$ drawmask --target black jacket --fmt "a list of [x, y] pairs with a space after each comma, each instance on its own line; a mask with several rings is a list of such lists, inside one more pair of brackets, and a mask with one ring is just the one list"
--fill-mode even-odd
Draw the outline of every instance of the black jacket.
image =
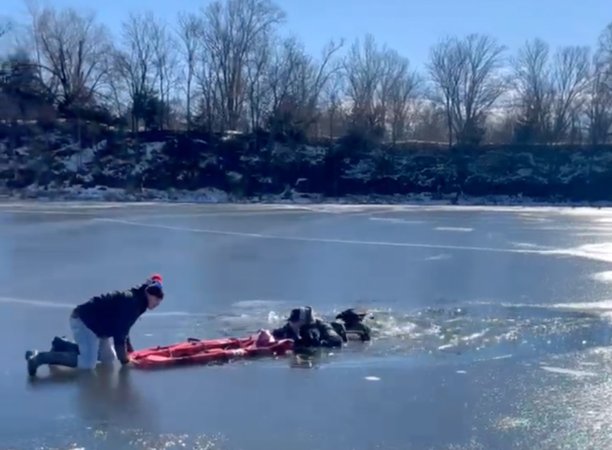
[[130, 329], [139, 317], [146, 311], [148, 302], [145, 290], [146, 284], [123, 291], [116, 291], [93, 297], [88, 301], [77, 306], [73, 312], [73, 316], [78, 318], [100, 338], [113, 338], [115, 350], [119, 359], [123, 364], [128, 361], [127, 353], [132, 350], [129, 338]]
[[300, 337], [297, 336], [288, 322], [282, 327], [272, 331], [273, 336], [277, 339], [293, 339], [296, 347], [341, 347], [345, 340], [339, 335], [329, 323], [316, 319], [313, 323], [304, 325], [300, 329]]

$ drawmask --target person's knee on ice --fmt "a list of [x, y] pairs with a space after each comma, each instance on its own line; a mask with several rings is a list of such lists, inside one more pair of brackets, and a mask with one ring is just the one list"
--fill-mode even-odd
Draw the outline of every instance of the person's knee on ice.
[[[145, 311], [157, 308], [164, 298], [164, 293], [161, 275], [155, 274], [141, 284], [123, 291], [115, 291], [95, 296], [74, 308], [70, 316], [70, 322], [73, 333], [77, 352], [74, 347], [70, 347], [72, 351], [62, 352], [55, 351], [39, 353], [35, 351], [26, 351], [26, 358], [30, 375], [35, 375], [37, 367], [43, 364], [56, 364], [87, 369], [95, 368], [99, 359], [109, 360], [111, 353], [106, 350], [100, 353], [100, 341], [113, 339], [113, 361], [115, 357], [124, 365], [129, 363], [129, 351], [133, 349], [129, 337], [131, 328], [138, 319]], [[59, 343], [54, 339], [55, 344]]]

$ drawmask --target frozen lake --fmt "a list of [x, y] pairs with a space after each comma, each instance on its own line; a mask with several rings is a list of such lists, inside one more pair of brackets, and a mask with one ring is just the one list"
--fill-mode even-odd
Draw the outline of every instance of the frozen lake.
[[[612, 446], [610, 403], [612, 364], [612, 209], [407, 206], [115, 204], [109, 203], [0, 203], [0, 338], [2, 342], [0, 433], [2, 448], [141, 449], [149, 448], [268, 449], [355, 449], [608, 448]], [[370, 308], [376, 339], [368, 345], [355, 343], [318, 361], [312, 369], [294, 369], [289, 358], [237, 362], [213, 367], [201, 366], [151, 372], [130, 369], [74, 378], [65, 373], [52, 374], [43, 366], [36, 381], [28, 380], [24, 355], [27, 348], [47, 349], [54, 334], [67, 334], [69, 308], [96, 294], [137, 284], [153, 271], [163, 273], [168, 298], [154, 313], [146, 313], [133, 329], [133, 343], [138, 348], [171, 343], [190, 337], [242, 336], [261, 328], [277, 326], [293, 306], [309, 304], [325, 318], [348, 306]]]

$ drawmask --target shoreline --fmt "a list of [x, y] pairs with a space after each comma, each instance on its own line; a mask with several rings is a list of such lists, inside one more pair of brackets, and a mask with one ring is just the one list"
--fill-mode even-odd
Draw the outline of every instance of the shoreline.
[[166, 190], [144, 189], [138, 192], [133, 192], [120, 188], [109, 188], [101, 186], [94, 188], [83, 188], [76, 186], [60, 189], [51, 189], [44, 187], [31, 186], [24, 189], [16, 189], [0, 188], [0, 203], [11, 201], [51, 203], [60, 202], [139, 203], [149, 202], [174, 204], [245, 205], [254, 204], [287, 205], [322, 205], [439, 206], [468, 206], [537, 207], [608, 208], [612, 207], [612, 201], [580, 201], [530, 198], [532, 197], [499, 195], [479, 196], [436, 195], [427, 193], [395, 195], [351, 195], [340, 197], [328, 197], [318, 194], [309, 194], [292, 191], [290, 195], [285, 194], [275, 195], [270, 194], [253, 197], [237, 197], [215, 188], [205, 188], [192, 191], [172, 189]]

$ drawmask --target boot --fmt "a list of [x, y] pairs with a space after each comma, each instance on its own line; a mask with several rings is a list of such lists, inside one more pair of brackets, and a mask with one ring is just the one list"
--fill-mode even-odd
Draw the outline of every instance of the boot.
[[54, 365], [58, 365], [75, 368], [77, 367], [78, 355], [73, 352], [57, 352], [53, 351], [47, 352], [39, 352], [35, 351], [27, 351], [26, 356], [28, 372], [31, 377], [35, 376], [38, 367], [43, 364]]
[[79, 354], [79, 348], [77, 344], [69, 340], [64, 336], [60, 337], [57, 336], [53, 339], [51, 347], [51, 351], [60, 352], [73, 352]]

